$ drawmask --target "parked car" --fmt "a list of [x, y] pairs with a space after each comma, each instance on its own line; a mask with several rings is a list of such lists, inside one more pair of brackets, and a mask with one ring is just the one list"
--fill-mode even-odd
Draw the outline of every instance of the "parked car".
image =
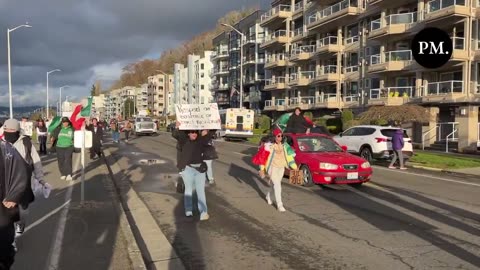
[[[328, 185], [333, 184], [347, 184], [355, 186], [359, 186], [371, 179], [372, 173], [372, 169], [370, 163], [366, 160], [360, 157], [348, 153], [345, 146], [341, 146], [329, 136], [322, 134], [285, 134], [285, 142], [289, 144], [294, 150], [296, 154], [295, 160], [304, 174], [304, 186], [312, 186], [316, 184]], [[287, 169], [287, 174], [290, 172]]]
[[[350, 128], [336, 136], [334, 138], [340, 145], [344, 145], [348, 148], [348, 152], [356, 154], [371, 162], [375, 159], [390, 159], [393, 153], [391, 142], [392, 135], [399, 128], [393, 127], [380, 126], [372, 125], [364, 125], [360, 126], [357, 126]], [[404, 160], [406, 161], [413, 156], [413, 149], [412, 142], [404, 129], [404, 146], [403, 150]]]

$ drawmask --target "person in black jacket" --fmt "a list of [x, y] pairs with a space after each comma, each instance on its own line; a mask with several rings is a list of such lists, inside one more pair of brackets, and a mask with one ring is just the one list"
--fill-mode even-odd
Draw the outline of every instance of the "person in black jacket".
[[102, 153], [101, 149], [103, 137], [103, 129], [99, 124], [97, 119], [93, 117], [92, 121], [92, 125], [91, 123], [86, 129], [92, 132], [92, 148], [90, 148], [90, 157], [91, 159], [95, 159], [96, 157], [100, 158]]
[[[216, 182], [214, 182], [213, 168], [213, 160], [218, 159], [218, 155], [215, 148], [213, 138], [209, 140], [208, 144], [205, 148], [204, 156], [204, 160], [207, 165], [207, 177], [210, 185], [212, 185]], [[216, 131], [211, 131], [214, 132]]]
[[51, 139], [50, 137], [51, 144], [52, 144], [50, 149], [51, 153], [56, 153], [56, 145], [58, 137], [58, 136], [60, 132], [62, 125], [59, 125], [59, 126], [55, 128], [53, 132], [51, 134]]
[[287, 123], [287, 127], [286, 128], [285, 133], [308, 133], [311, 131], [309, 130], [312, 126], [312, 124], [307, 121], [303, 115], [300, 108], [298, 106], [290, 117]]
[[215, 133], [215, 131], [202, 130], [199, 135], [199, 132], [193, 130], [185, 132], [177, 130], [179, 129], [181, 123], [177, 121], [174, 137], [178, 138], [179, 143], [182, 145], [182, 149], [178, 165], [179, 168], [182, 172], [182, 176], [185, 186], [184, 198], [185, 214], [188, 218], [193, 216], [193, 199], [192, 197], [194, 185], [197, 194], [198, 204], [198, 208], [200, 212], [200, 220], [208, 220], [209, 216], [208, 211], [205, 193], [205, 187], [207, 166], [204, 160], [205, 149]]
[[30, 180], [26, 172], [28, 171], [27, 164], [21, 156], [10, 143], [1, 140], [0, 145], [0, 270], [9, 270], [14, 261], [15, 251], [13, 244], [15, 237], [15, 232], [14, 223], [18, 218], [19, 212], [18, 205], [22, 203]]
[[174, 128], [172, 131], [172, 135], [177, 141], [176, 147], [177, 153], [176, 160], [177, 164], [177, 168], [181, 175], [182, 168], [181, 170], [180, 162], [182, 149], [184, 142], [185, 141], [179, 139], [182, 138], [186, 136], [186, 134], [181, 134], [184, 133], [185, 133], [185, 131], [181, 131]]

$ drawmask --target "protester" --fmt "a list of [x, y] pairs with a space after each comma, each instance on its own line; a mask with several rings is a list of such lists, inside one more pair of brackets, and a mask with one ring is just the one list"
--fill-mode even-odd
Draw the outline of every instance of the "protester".
[[92, 118], [92, 124], [88, 125], [86, 129], [92, 132], [92, 146], [90, 149], [90, 157], [91, 159], [95, 159], [96, 157], [100, 158], [102, 153], [101, 149], [103, 138], [103, 129], [100, 125], [100, 124], [96, 118]]
[[15, 232], [14, 223], [18, 217], [18, 205], [22, 203], [25, 197], [25, 192], [30, 186], [30, 176], [27, 174], [28, 170], [28, 166], [21, 156], [9, 142], [1, 141], [0, 144], [0, 226], [0, 270], [9, 270], [14, 261], [15, 253], [15, 249], [13, 245], [15, 237]]
[[[209, 183], [209, 184], [213, 185], [215, 183], [214, 179], [213, 170], [213, 160], [218, 159], [218, 155], [214, 146], [214, 143], [213, 138], [209, 140], [208, 144], [205, 148], [204, 155], [204, 160], [207, 165], [207, 176]], [[216, 131], [210, 131], [214, 133]]]
[[[266, 151], [268, 155], [263, 155], [260, 164], [260, 169], [259, 174], [263, 179], [267, 174], [273, 184], [273, 188], [277, 205], [277, 209], [281, 212], [287, 211], [284, 207], [281, 194], [282, 190], [281, 184], [285, 172], [285, 168], [289, 168], [297, 170], [297, 166], [295, 162], [295, 152], [289, 145], [283, 142], [283, 135], [281, 129], [276, 129], [272, 132], [275, 137], [275, 141], [273, 144], [268, 142], [264, 144], [264, 148], [259, 150], [259, 152]], [[270, 195], [272, 188], [270, 188], [266, 196], [267, 203], [271, 206], [272, 202]]]
[[131, 122], [132, 121], [126, 120], [124, 126], [124, 131], [123, 129], [125, 136], [125, 141], [128, 142], [129, 140], [129, 136], [133, 128], [133, 126]]
[[72, 181], [72, 160], [74, 149], [74, 132], [71, 121], [66, 117], [62, 117], [62, 123], [61, 128], [59, 132], [57, 141], [56, 148], [58, 163], [59, 168], [62, 180]]
[[37, 129], [36, 127], [37, 138], [39, 143], [40, 149], [39, 153], [43, 155], [46, 155], [47, 153], [47, 140], [48, 130], [43, 119], [40, 119], [38, 122]]
[[119, 143], [120, 138], [120, 134], [118, 122], [114, 119], [112, 119], [112, 121], [110, 123], [110, 127], [112, 134], [112, 138], [114, 143]]
[[172, 135], [177, 141], [176, 147], [177, 153], [176, 157], [177, 167], [178, 171], [179, 169], [180, 175], [182, 170], [180, 166], [180, 162], [183, 145], [185, 141], [184, 139], [180, 140], [180, 138], [186, 137], [186, 134], [181, 134], [184, 133], [186, 132], [184, 131], [182, 131], [175, 129], [173, 130], [172, 131]]
[[400, 127], [399, 129], [395, 130], [391, 140], [393, 153], [393, 157], [391, 162], [389, 166], [390, 169], [396, 169], [395, 164], [398, 158], [400, 165], [400, 169], [403, 170], [407, 170], [404, 166], [404, 162], [402, 150], [404, 146], [404, 142], [403, 131]]
[[51, 147], [50, 149], [51, 153], [56, 153], [56, 146], [58, 139], [58, 134], [59, 134], [62, 127], [62, 125], [58, 125], [60, 126], [56, 127], [50, 135]]
[[208, 220], [209, 218], [205, 192], [205, 187], [207, 166], [204, 161], [203, 155], [208, 144], [214, 134], [214, 131], [203, 130], [200, 135], [198, 131], [191, 130], [186, 133], [178, 130], [181, 123], [177, 121], [176, 125], [175, 136], [182, 145], [182, 149], [178, 166], [182, 172], [182, 176], [185, 186], [184, 198], [185, 214], [188, 218], [193, 216], [193, 200], [192, 195], [194, 186], [197, 194], [198, 204], [198, 208], [200, 212], [200, 220]]
[[287, 127], [286, 128], [285, 133], [308, 133], [310, 132], [310, 128], [313, 126], [311, 122], [307, 121], [303, 115], [300, 108], [298, 106], [290, 117], [287, 123]]

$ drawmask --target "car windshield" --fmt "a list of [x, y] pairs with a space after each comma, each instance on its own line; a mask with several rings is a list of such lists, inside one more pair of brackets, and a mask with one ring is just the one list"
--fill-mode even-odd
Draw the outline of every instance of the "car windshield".
[[301, 152], [343, 152], [343, 149], [336, 143], [331, 139], [326, 137], [322, 137], [318, 136], [319, 137], [305, 137], [297, 138], [298, 147]]

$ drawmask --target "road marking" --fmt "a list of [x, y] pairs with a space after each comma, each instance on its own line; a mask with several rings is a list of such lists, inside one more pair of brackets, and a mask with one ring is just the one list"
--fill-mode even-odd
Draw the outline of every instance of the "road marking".
[[232, 152], [235, 154], [243, 156], [249, 156], [249, 155], [238, 152]]
[[27, 232], [40, 224], [46, 220], [60, 211], [66, 206], [70, 203], [71, 200], [69, 200], [64, 203], [64, 204], [53, 210], [46, 215], [36, 221], [25, 228], [25, 232]]
[[378, 166], [373, 166], [374, 168], [392, 172], [398, 173], [411, 175], [429, 178], [447, 182], [451, 182], [461, 184], [473, 186], [480, 187], [480, 184], [467, 182], [463, 181], [453, 180], [445, 178], [434, 176], [422, 174], [415, 173], [397, 170], [394, 170]]

